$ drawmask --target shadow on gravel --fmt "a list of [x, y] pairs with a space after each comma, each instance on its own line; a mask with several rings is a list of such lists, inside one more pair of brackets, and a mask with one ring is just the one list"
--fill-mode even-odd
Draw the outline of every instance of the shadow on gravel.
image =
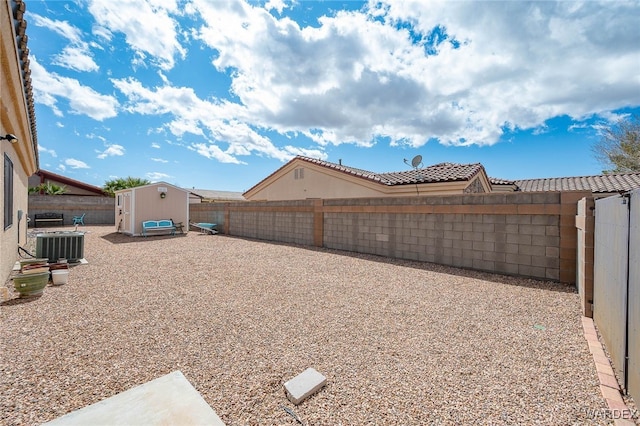
[[182, 237], [186, 237], [186, 234], [166, 235], [151, 235], [147, 237], [135, 237], [124, 234], [114, 232], [109, 234], [103, 235], [101, 238], [113, 244], [138, 243], [143, 243], [147, 241], [159, 240], [179, 238]]
[[345, 251], [321, 247], [315, 247], [291, 243], [285, 243], [241, 237], [231, 236], [233, 238], [243, 239], [249, 241], [261, 242], [268, 244], [280, 245], [294, 247], [311, 251], [328, 253], [392, 265], [412, 268], [427, 271], [457, 276], [480, 279], [481, 280], [521, 287], [540, 289], [563, 293], [577, 293], [576, 285], [572, 284], [560, 283], [560, 282], [529, 277], [505, 275], [489, 272], [420, 261], [391, 258], [373, 254], [369, 254]]
[[21, 298], [17, 297], [0, 303], [0, 306], [11, 306], [20, 305], [32, 302], [38, 300], [42, 295], [41, 293], [40, 295], [27, 297], [23, 297]]

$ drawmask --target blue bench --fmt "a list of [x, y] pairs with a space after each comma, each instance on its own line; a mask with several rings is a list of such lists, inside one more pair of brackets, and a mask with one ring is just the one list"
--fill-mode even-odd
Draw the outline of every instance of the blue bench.
[[145, 238], [148, 232], [153, 231], [153, 232], [158, 231], [169, 231], [171, 235], [175, 235], [176, 229], [175, 225], [174, 225], [172, 220], [160, 220], [156, 221], [150, 220], [152, 221], [142, 221], [142, 233]]

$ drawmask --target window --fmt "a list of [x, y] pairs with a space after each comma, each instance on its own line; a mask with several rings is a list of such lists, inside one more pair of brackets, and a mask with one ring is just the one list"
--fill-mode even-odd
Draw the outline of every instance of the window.
[[117, 197], [117, 207], [123, 206], [122, 205], [122, 194], [118, 194]]
[[13, 223], [13, 164], [6, 153], [4, 156], [4, 229], [11, 227]]
[[299, 168], [294, 170], [294, 179], [296, 180], [300, 179], [304, 179], [304, 168]]

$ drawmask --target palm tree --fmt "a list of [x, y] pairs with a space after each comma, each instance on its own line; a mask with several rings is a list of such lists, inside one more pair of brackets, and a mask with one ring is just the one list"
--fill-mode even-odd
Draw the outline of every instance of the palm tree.
[[61, 195], [66, 193], [67, 191], [65, 186], [61, 186], [50, 182], [45, 182], [47, 183], [42, 183], [38, 186], [29, 188], [29, 194], [35, 194], [56, 195]]
[[145, 179], [130, 177], [125, 178], [118, 178], [106, 181], [104, 187], [103, 185], [103, 190], [113, 196], [115, 191], [123, 189], [130, 188], [147, 185], [151, 183], [149, 180]]

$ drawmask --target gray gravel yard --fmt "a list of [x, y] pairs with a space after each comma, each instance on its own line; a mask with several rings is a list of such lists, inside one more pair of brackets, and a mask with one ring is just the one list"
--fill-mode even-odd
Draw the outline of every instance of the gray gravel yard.
[[[71, 268], [68, 285], [47, 288], [42, 297], [27, 301], [16, 299], [1, 304], [2, 338], [0, 349], [0, 423], [8, 425], [41, 423], [179, 369], [228, 425], [297, 423], [282, 407], [290, 407], [306, 425], [399, 424], [607, 424], [589, 413], [606, 408], [591, 355], [582, 332], [578, 297], [572, 286], [350, 253], [188, 232], [185, 236], [133, 238], [113, 233], [113, 227], [86, 226], [85, 256], [89, 263]], [[285, 397], [283, 383], [311, 366], [328, 377], [327, 387], [295, 408]]]

